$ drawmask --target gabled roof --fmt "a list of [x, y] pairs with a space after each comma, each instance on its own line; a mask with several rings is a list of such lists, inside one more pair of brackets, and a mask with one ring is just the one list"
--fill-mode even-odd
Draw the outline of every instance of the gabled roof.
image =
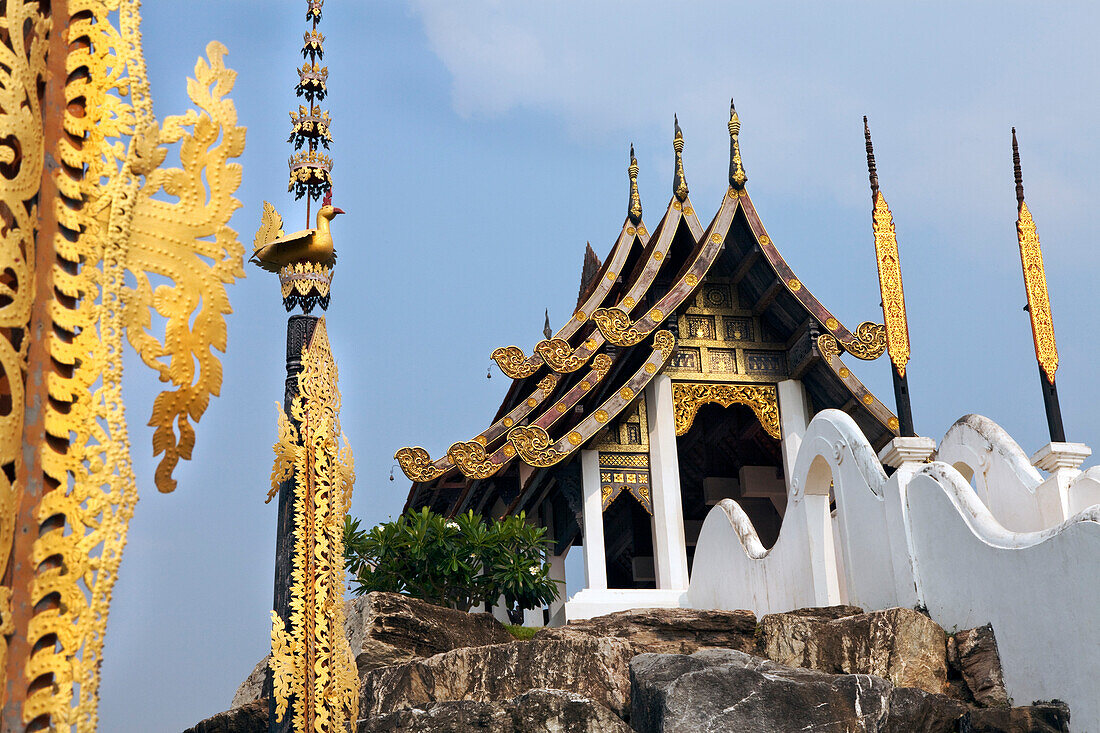
[[851, 333], [802, 285], [768, 236], [748, 194], [738, 143], [739, 121], [731, 105], [731, 149], [730, 186], [709, 226], [704, 231], [690, 201], [682, 157], [683, 136], [676, 124], [673, 196], [652, 236], [642, 222], [636, 186], [637, 166], [632, 150], [630, 211], [610, 254], [588, 286], [573, 318], [550, 339], [539, 341], [530, 357], [515, 345], [494, 350], [492, 358], [514, 380], [492, 425], [473, 439], [453, 444], [444, 458], [433, 461], [423, 448], [403, 448], [396, 456], [404, 472], [414, 481], [408, 505], [428, 505], [450, 512], [482, 507], [495, 494], [510, 511], [525, 507], [536, 488], [548, 481], [547, 469], [565, 463], [632, 402], [667, 364], [677, 344], [678, 315], [709, 275], [719, 272], [746, 293], [759, 317], [769, 319], [788, 345], [791, 377], [804, 379], [816, 410], [834, 406], [852, 413], [875, 443], [886, 443], [897, 426], [891, 412], [860, 383], [838, 357], [842, 350], [867, 360], [881, 355], [886, 345], [882, 326], [867, 321]]

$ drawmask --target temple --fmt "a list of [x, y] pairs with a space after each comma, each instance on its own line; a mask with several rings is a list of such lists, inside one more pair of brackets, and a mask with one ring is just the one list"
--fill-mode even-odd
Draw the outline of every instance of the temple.
[[405, 508], [427, 508], [450, 515], [468, 511], [495, 517], [522, 512], [547, 528], [553, 543], [553, 566], [564, 581], [564, 558], [573, 546], [583, 546], [587, 587], [548, 613], [553, 623], [641, 606], [673, 605], [687, 587], [699, 530], [709, 509], [725, 497], [738, 500], [768, 547], [775, 541], [786, 507], [786, 480], [807, 423], [819, 411], [833, 407], [849, 414], [878, 450], [897, 434], [898, 420], [839, 357], [845, 352], [859, 359], [876, 359], [886, 349], [883, 326], [866, 321], [851, 332], [821, 304], [788, 266], [760, 220], [748, 191], [739, 146], [740, 120], [731, 104], [729, 189], [707, 226], [703, 225], [690, 198], [683, 158], [684, 137], [676, 124], [672, 196], [653, 230], [644, 223], [637, 185], [638, 165], [631, 149], [628, 208], [624, 224], [602, 265], [589, 246], [585, 256], [579, 298], [573, 318], [555, 334], [537, 343], [530, 356], [514, 345], [496, 349], [491, 357], [513, 382], [490, 426], [435, 460], [422, 448], [403, 448], [395, 457], [413, 483]]

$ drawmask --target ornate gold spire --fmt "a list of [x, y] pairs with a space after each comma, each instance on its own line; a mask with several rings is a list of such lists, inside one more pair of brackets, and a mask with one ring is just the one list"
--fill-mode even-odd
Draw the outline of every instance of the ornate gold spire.
[[323, 36], [317, 28], [324, 0], [309, 0], [306, 17], [313, 25], [312, 29], [305, 32], [302, 49], [303, 65], [297, 69], [299, 80], [295, 88], [296, 95], [306, 100], [308, 108], [300, 105], [297, 113], [291, 111], [292, 131], [288, 141], [294, 144], [295, 152], [288, 161], [290, 172], [288, 190], [295, 192], [295, 198], [307, 197], [307, 228], [309, 225], [309, 200], [319, 199], [332, 185], [331, 171], [333, 164], [331, 157], [317, 152], [318, 142], [327, 149], [332, 140], [330, 130], [331, 120], [328, 112], [320, 109], [317, 103], [324, 100], [327, 94], [328, 67], [318, 63], [323, 57]]
[[743, 190], [747, 181], [747, 176], [743, 168], [738, 139], [740, 128], [740, 121], [735, 109], [734, 102], [731, 97], [730, 117], [728, 125], [730, 137], [730, 155], [729, 184], [737, 191]]
[[633, 144], [630, 145], [630, 164], [628, 168], [628, 173], [630, 184], [630, 196], [628, 213], [631, 221], [636, 225], [641, 221], [642, 213], [642, 208], [638, 189], [637, 180], [639, 168], [634, 151]]
[[675, 132], [673, 145], [675, 152], [675, 163], [674, 184], [673, 186], [674, 194], [678, 200], [683, 201], [687, 198], [689, 192], [686, 180], [682, 158], [682, 153], [684, 146], [684, 141], [681, 129], [678, 123], [678, 118], [674, 115]]
[[895, 229], [891, 213], [886, 201], [879, 188], [870, 133], [866, 116], [864, 118], [866, 146], [869, 176], [873, 201], [873, 226], [877, 264], [886, 332], [887, 349], [891, 360], [899, 376], [904, 377], [906, 366], [910, 356], [910, 347], [903, 288]]
[[1025, 202], [1021, 167], [1015, 128], [1012, 128], [1013, 159], [1018, 209], [1017, 232], [1025, 286], [1037, 360], [1048, 382], [1053, 385], [1058, 364], [1058, 355], [1040, 242], [1034, 221]]

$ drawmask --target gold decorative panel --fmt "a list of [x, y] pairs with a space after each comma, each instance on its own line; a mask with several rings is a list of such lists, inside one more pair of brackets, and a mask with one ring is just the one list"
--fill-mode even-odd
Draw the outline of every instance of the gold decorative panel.
[[1019, 216], [1017, 224], [1019, 245], [1029, 312], [1032, 326], [1035, 349], [1038, 362], [1048, 382], [1053, 384], [1058, 366], [1058, 356], [1039, 237], [1031, 214], [1025, 202], [1020, 201]]
[[[890, 359], [900, 376], [904, 377], [907, 363], [910, 357], [910, 345], [898, 248], [893, 218], [882, 192], [876, 192], [874, 197], [873, 228], [885, 324], [885, 339]], [[860, 356], [847, 345], [846, 349], [855, 355]], [[856, 334], [860, 338], [859, 327]]]
[[777, 440], [781, 438], [776, 386], [770, 385], [718, 384], [678, 383], [673, 382], [674, 413], [677, 436], [686, 434], [691, 427], [698, 410], [703, 404], [716, 403], [726, 407], [736, 404], [741, 404], [751, 408], [768, 434]]

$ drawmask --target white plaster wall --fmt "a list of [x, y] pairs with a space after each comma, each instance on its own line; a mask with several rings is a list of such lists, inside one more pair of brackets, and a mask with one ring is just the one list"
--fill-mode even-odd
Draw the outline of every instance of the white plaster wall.
[[1094, 466], [1084, 471], [1071, 482], [1067, 490], [1068, 513], [1075, 514], [1093, 506], [1100, 505], [1100, 466]]
[[1096, 581], [1096, 566], [1100, 556], [1100, 507], [1093, 507], [1055, 527], [1039, 532], [1012, 532], [1000, 524], [957, 470], [939, 461], [925, 466], [907, 485], [905, 499], [917, 571], [921, 579], [922, 600], [934, 620], [950, 631], [991, 623], [997, 639], [1007, 688], [1016, 705], [1057, 697], [1070, 705], [1074, 731], [1100, 731], [1100, 696], [1096, 695], [1100, 669], [1100, 624], [1096, 623], [1100, 600], [1100, 585]]
[[972, 413], [961, 418], [948, 430], [940, 444], [936, 459], [955, 467], [967, 482], [973, 480], [975, 492], [1000, 524], [1014, 531], [1037, 531], [1060, 523], [1063, 518], [1057, 492], [1036, 493], [1045, 478], [1031, 464], [1029, 457], [1004, 429], [988, 418]]

